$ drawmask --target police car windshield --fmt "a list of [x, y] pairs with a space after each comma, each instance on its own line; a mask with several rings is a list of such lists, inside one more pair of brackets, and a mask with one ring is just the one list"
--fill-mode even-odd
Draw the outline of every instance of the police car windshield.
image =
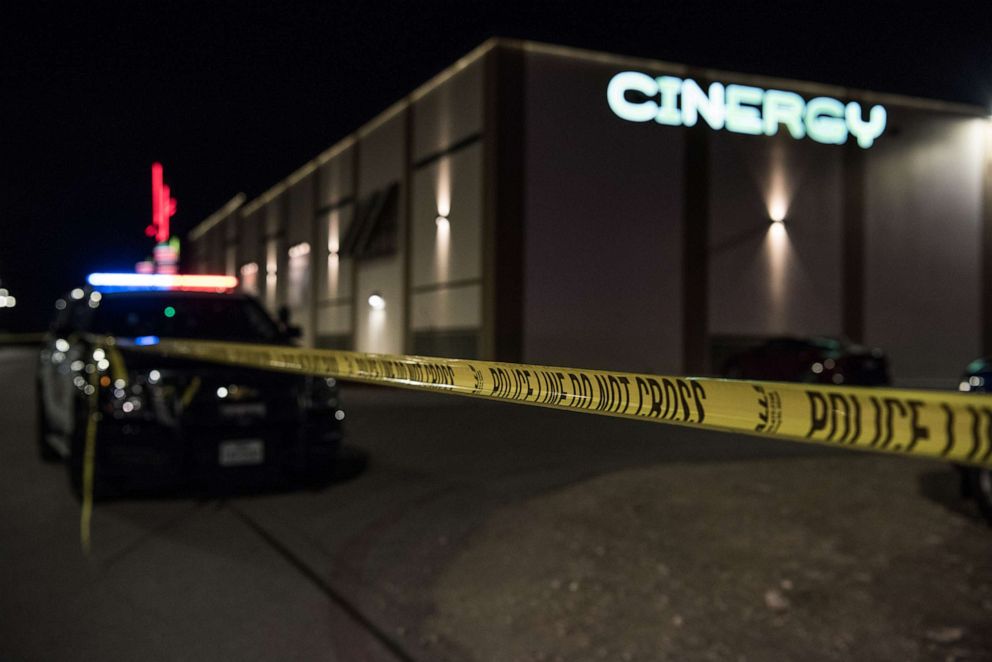
[[278, 340], [280, 336], [278, 327], [259, 306], [250, 299], [236, 296], [182, 292], [155, 292], [151, 293], [119, 293], [105, 295], [93, 313], [88, 327], [90, 331], [125, 337], [153, 336], [182, 338], [217, 339], [250, 342], [270, 342]]

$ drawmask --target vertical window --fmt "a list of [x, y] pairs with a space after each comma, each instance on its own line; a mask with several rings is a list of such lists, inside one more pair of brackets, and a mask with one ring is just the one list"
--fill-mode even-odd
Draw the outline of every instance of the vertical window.
[[374, 192], [358, 202], [354, 220], [341, 240], [339, 249], [342, 256], [363, 259], [394, 255], [398, 249], [398, 217], [399, 207], [398, 202], [399, 184], [395, 183], [387, 187]]

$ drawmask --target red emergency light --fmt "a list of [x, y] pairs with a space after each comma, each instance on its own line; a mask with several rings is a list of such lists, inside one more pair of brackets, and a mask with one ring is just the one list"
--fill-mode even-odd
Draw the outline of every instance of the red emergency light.
[[220, 291], [229, 290], [237, 287], [238, 282], [236, 277], [223, 275], [157, 274], [123, 273], [92, 273], [87, 278], [88, 283], [95, 288], [103, 291], [114, 290], [146, 290], [150, 289], [195, 291]]

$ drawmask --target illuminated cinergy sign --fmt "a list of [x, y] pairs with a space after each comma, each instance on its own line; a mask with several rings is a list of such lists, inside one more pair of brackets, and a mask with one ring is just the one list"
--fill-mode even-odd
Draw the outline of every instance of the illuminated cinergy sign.
[[885, 108], [879, 104], [871, 107], [866, 120], [860, 103], [853, 101], [844, 103], [837, 99], [823, 96], [807, 100], [795, 92], [713, 82], [705, 92], [695, 80], [668, 76], [655, 77], [632, 70], [615, 74], [608, 85], [607, 100], [612, 111], [620, 118], [634, 122], [654, 122], [671, 126], [694, 126], [700, 117], [713, 129], [753, 135], [775, 135], [782, 125], [794, 139], [808, 138], [824, 144], [844, 144], [852, 135], [861, 148], [869, 148], [885, 129], [887, 116]]

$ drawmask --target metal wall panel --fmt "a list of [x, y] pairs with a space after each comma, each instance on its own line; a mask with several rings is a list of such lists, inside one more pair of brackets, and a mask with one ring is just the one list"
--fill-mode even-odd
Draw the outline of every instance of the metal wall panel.
[[481, 305], [482, 287], [480, 283], [455, 287], [421, 291], [413, 293], [411, 303], [412, 309], [411, 326], [414, 331], [424, 331], [458, 329], [471, 329], [478, 330], [481, 325]]
[[654, 124], [636, 124], [620, 120], [608, 109], [605, 92], [610, 78], [620, 69], [608, 63], [529, 52], [525, 63], [526, 145], [524, 238], [525, 256], [524, 361], [557, 365], [585, 365], [619, 370], [673, 372], [682, 370], [682, 237], [683, 131]]
[[[839, 335], [841, 331], [841, 201], [844, 192], [841, 183], [843, 147], [795, 140], [787, 136], [751, 136], [719, 132], [710, 135], [709, 294], [709, 330], [716, 335]], [[772, 225], [770, 215], [784, 214], [784, 223]]]
[[337, 152], [318, 168], [317, 175], [319, 184], [318, 209], [325, 207], [339, 204], [344, 200], [354, 196], [354, 151], [356, 147], [352, 145]]
[[483, 68], [481, 59], [447, 78], [414, 103], [413, 161], [417, 162], [425, 157], [442, 151], [482, 131], [483, 113]]
[[890, 108], [890, 133], [867, 153], [865, 340], [888, 350], [897, 385], [954, 387], [965, 365], [980, 354], [980, 297], [981, 213], [984, 159], [988, 149], [984, 119], [964, 118]]
[[[405, 302], [406, 290], [404, 248], [402, 244], [394, 255], [363, 260], [355, 265], [356, 313], [355, 348], [360, 351], [402, 353], [404, 349]], [[405, 158], [405, 115], [400, 111], [361, 137], [359, 147], [358, 200], [363, 199], [374, 192], [404, 180], [406, 169]], [[378, 294], [384, 298], [386, 306], [383, 310], [376, 310], [367, 303], [371, 294]], [[404, 237], [406, 221], [404, 205], [400, 204], [399, 215], [399, 238]], [[400, 200], [405, 199], [405, 192], [401, 192]]]

